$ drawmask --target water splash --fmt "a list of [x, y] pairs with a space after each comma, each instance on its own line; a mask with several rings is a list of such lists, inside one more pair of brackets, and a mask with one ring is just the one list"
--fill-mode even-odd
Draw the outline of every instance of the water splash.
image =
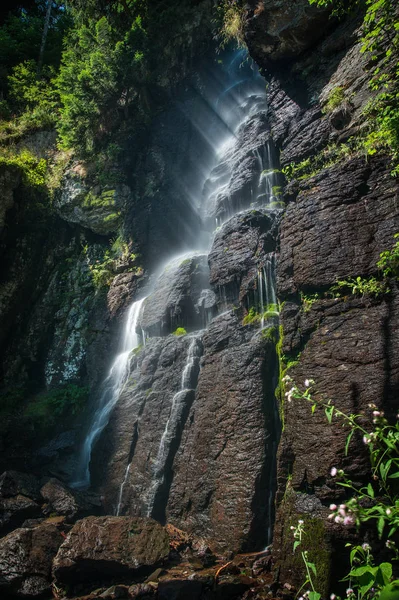
[[75, 479], [71, 482], [71, 486], [77, 488], [84, 488], [90, 486], [90, 462], [93, 448], [100, 436], [102, 432], [108, 423], [111, 412], [119, 398], [127, 379], [129, 372], [130, 355], [132, 351], [140, 345], [141, 338], [136, 332], [137, 325], [143, 303], [145, 298], [133, 303], [129, 309], [124, 330], [120, 352], [112, 365], [109, 373], [102, 386], [102, 392], [95, 412], [81, 450], [78, 460], [78, 465], [76, 470]]

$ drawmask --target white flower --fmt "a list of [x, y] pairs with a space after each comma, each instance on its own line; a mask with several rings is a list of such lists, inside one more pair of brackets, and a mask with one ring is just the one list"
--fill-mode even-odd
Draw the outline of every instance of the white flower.
[[335, 594], [331, 594], [330, 596], [330, 600], [336, 600], [336, 595]]
[[310, 382], [309, 379], [306, 379], [304, 383], [305, 387], [309, 387], [310, 386]]
[[363, 435], [363, 443], [365, 444], [369, 444], [371, 441], [370, 437], [369, 437], [365, 435], [364, 437]]
[[372, 414], [373, 414], [374, 417], [377, 417], [381, 416], [381, 412], [376, 410], [374, 410]]
[[329, 507], [329, 509], [333, 511], [337, 510], [337, 505], [335, 504], [331, 504]]
[[342, 523], [343, 521], [342, 517], [338, 515], [336, 517], [335, 515], [334, 522], [337, 523]]
[[304, 523], [304, 521], [302, 520], [298, 520], [298, 523], [301, 525], [305, 524]]
[[362, 545], [362, 549], [366, 551], [367, 551], [371, 550], [371, 546], [367, 543], [363, 543]]
[[349, 596], [353, 594], [354, 593], [353, 590], [354, 589], [348, 588], [346, 591], [347, 596]]
[[333, 467], [330, 472], [330, 474], [333, 478], [334, 477], [337, 475], [337, 471], [338, 472], [336, 467]]
[[344, 525], [350, 525], [354, 523], [353, 517], [349, 516], [346, 516], [344, 519]]
[[392, 513], [391, 509], [387, 508], [389, 509], [386, 509], [386, 513], [388, 516], [392, 514]]

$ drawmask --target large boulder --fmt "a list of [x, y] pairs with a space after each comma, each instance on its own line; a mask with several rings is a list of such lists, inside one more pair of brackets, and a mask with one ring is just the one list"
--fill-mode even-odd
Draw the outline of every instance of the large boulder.
[[60, 585], [75, 585], [79, 583], [84, 583], [90, 585], [90, 582], [105, 581], [118, 577], [122, 579], [142, 575], [160, 564], [167, 559], [169, 552], [169, 537], [165, 529], [153, 520], [141, 518], [104, 516], [106, 517], [89, 517], [78, 522], [73, 528], [60, 548], [53, 564], [53, 573], [56, 580]]
[[[107, 510], [120, 514], [143, 515], [151, 514], [158, 520], [163, 521], [170, 483], [173, 477], [173, 461], [188, 414], [194, 398], [202, 348], [201, 335], [188, 335], [178, 336], [170, 335], [165, 338], [151, 338], [132, 361], [130, 376], [113, 411], [109, 423], [95, 450], [92, 462], [93, 482], [100, 486]], [[157, 513], [150, 513], [155, 505]]]
[[354, 158], [342, 164], [325, 169], [315, 176], [300, 183], [295, 202], [289, 205], [285, 214], [280, 233], [281, 251], [277, 278], [280, 298], [303, 291], [327, 289], [338, 279], [376, 274], [379, 255], [382, 250], [392, 247], [394, 234], [398, 231], [399, 221], [396, 200], [398, 193], [398, 185], [390, 175], [386, 159], [382, 158], [371, 159], [367, 162], [362, 158]]
[[96, 495], [85, 492], [72, 491], [57, 479], [51, 477], [40, 490], [43, 499], [47, 502], [44, 512], [47, 514], [55, 514], [66, 517], [68, 521], [73, 521], [80, 517], [97, 514], [101, 511], [101, 504], [100, 499]]
[[274, 391], [274, 375], [277, 364], [274, 343], [266, 336], [250, 327], [241, 326], [234, 311], [229, 311], [213, 320], [203, 338], [204, 351], [195, 400], [190, 411], [173, 467], [174, 474], [167, 506], [168, 521], [183, 529], [218, 541], [221, 550], [245, 551], [264, 548], [267, 543], [273, 516], [274, 462], [279, 428], [279, 422]]
[[21, 526], [26, 519], [38, 517], [41, 513], [40, 503], [41, 499], [40, 494], [40, 480], [33, 475], [15, 471], [5, 471], [0, 478], [0, 535], [4, 535], [16, 528]]
[[54, 525], [48, 524], [31, 529], [25, 528], [15, 530], [0, 540], [0, 593], [3, 598], [21, 598], [40, 597], [51, 589], [51, 570], [52, 562], [64, 538]]
[[283, 0], [266, 0], [262, 2], [255, 0], [249, 0], [245, 17], [245, 38], [251, 55], [257, 62], [271, 64], [279, 63], [297, 58], [300, 54], [313, 45], [322, 37], [331, 25], [328, 19], [330, 9], [319, 9], [315, 5], [310, 6], [308, 0], [297, 0], [293, 2], [287, 2]]

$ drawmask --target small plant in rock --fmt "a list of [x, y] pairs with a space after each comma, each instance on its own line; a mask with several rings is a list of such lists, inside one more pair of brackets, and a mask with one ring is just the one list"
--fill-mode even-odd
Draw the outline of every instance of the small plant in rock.
[[378, 281], [375, 277], [363, 278], [359, 276], [355, 278], [350, 278], [343, 280], [338, 280], [335, 285], [331, 287], [331, 292], [337, 296], [345, 295], [349, 293], [363, 297], [367, 296], [371, 297], [378, 298], [390, 292], [390, 289], [386, 281]]
[[182, 336], [187, 334], [187, 332], [185, 328], [183, 327], [178, 327], [173, 333], [173, 335], [178, 336]]
[[[384, 251], [380, 254], [380, 258], [378, 262], [377, 261], [377, 266], [381, 271], [385, 278], [392, 277], [399, 278], [399, 241], [397, 241], [391, 250]], [[395, 240], [399, 238], [399, 233], [394, 235]]]
[[244, 10], [240, 2], [236, 0], [223, 0], [218, 8], [222, 23], [219, 34], [221, 41], [220, 45], [222, 49], [229, 43], [234, 42], [239, 47], [245, 47], [244, 32], [244, 24], [243, 22]]
[[316, 301], [320, 299], [320, 294], [318, 293], [306, 295], [301, 292], [300, 296], [302, 301], [303, 307], [304, 312], [308, 312], [312, 309], [311, 308]]
[[341, 105], [345, 98], [344, 88], [340, 86], [336, 86], [330, 92], [325, 105], [323, 108], [323, 113], [330, 113]]

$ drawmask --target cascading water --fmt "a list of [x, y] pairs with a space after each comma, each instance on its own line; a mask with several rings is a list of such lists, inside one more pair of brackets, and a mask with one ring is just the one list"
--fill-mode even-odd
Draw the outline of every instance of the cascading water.
[[107, 424], [112, 410], [118, 400], [129, 373], [129, 358], [132, 351], [140, 345], [140, 337], [136, 332], [140, 312], [145, 298], [133, 303], [128, 311], [121, 347], [121, 351], [117, 356], [111, 367], [110, 371], [102, 386], [102, 392], [94, 416], [87, 433], [78, 460], [78, 464], [75, 475], [75, 479], [71, 483], [72, 487], [79, 488], [89, 487], [90, 482], [90, 463], [93, 447]]
[[182, 373], [180, 389], [174, 396], [172, 402], [170, 412], [160, 443], [156, 458], [152, 468], [153, 475], [148, 494], [147, 507], [147, 516], [151, 516], [154, 508], [157, 492], [163, 481], [166, 461], [171, 441], [175, 435], [175, 431], [179, 423], [179, 415], [188, 392], [195, 390], [199, 369], [199, 363], [201, 354], [200, 347], [200, 339], [202, 332], [197, 332], [192, 338], [188, 350], [186, 362]]

